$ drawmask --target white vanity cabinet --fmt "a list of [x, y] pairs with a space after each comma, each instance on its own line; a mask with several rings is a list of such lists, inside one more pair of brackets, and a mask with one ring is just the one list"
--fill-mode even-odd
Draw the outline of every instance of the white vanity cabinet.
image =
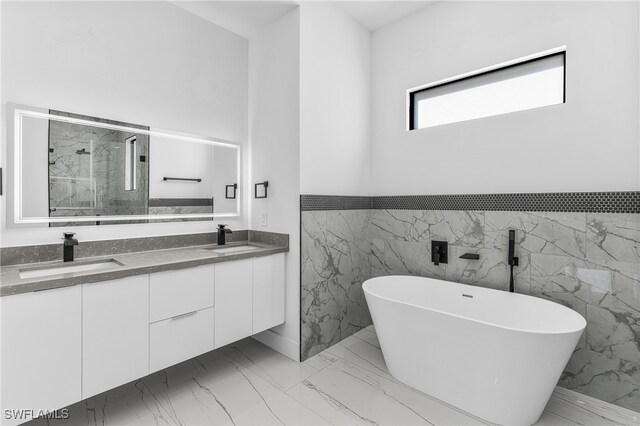
[[284, 322], [285, 302], [285, 260], [284, 253], [269, 256], [253, 258], [253, 321], [252, 330], [253, 334], [269, 329]]
[[214, 264], [197, 267], [150, 274], [150, 372], [157, 371], [214, 349], [214, 283], [216, 266]]
[[[1, 297], [1, 413], [5, 418], [5, 410], [55, 410], [140, 378], [146, 375], [247, 337], [284, 322], [285, 256], [281, 253], [176, 270], [133, 276], [120, 279]], [[18, 424], [31, 419], [11, 420], [3, 418], [0, 424]]]
[[120, 279], [82, 285], [82, 307], [83, 311], [82, 330], [82, 399], [89, 397], [147, 375], [149, 371], [149, 274]]
[[82, 299], [80, 285], [58, 289], [7, 296], [0, 298], [1, 326], [1, 408], [2, 418], [0, 424], [19, 424], [31, 418], [8, 419], [5, 410], [55, 410], [81, 400], [81, 343]]
[[220, 347], [252, 335], [253, 325], [252, 319], [253, 311], [252, 271], [253, 267], [253, 258], [219, 263], [215, 267], [215, 348]]

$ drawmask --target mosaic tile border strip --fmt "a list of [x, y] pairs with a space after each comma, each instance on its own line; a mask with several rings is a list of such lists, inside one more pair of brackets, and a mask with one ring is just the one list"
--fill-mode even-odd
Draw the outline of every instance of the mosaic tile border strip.
[[401, 196], [352, 197], [311, 195], [301, 195], [301, 211], [325, 210], [376, 209], [429, 210], [478, 210], [509, 211], [567, 212], [614, 213], [640, 213], [640, 191], [630, 191], [626, 192], [574, 192], [540, 193], [484, 194], [468, 194]]
[[369, 209], [373, 208], [373, 202], [372, 197], [366, 196], [344, 196], [322, 195], [301, 195], [300, 203], [302, 211], [335, 210], [348, 210]]

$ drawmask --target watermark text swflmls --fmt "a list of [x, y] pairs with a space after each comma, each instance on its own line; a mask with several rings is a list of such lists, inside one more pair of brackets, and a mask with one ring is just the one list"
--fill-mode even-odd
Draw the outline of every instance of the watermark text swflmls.
[[12, 419], [17, 420], [30, 420], [38, 418], [53, 419], [69, 419], [69, 410], [66, 408], [63, 409], [55, 410], [46, 410], [24, 409], [5, 409], [3, 413], [4, 419], [8, 420]]

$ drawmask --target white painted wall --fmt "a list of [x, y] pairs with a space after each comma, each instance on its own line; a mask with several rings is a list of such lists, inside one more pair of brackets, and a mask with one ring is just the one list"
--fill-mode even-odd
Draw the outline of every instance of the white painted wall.
[[[373, 195], [520, 192], [640, 190], [639, 23], [639, 2], [595, 2], [439, 2], [373, 33], [372, 48], [372, 191]], [[404, 129], [406, 120], [405, 93], [406, 89], [566, 44], [566, 104], [408, 132]]]
[[305, 194], [363, 195], [370, 193], [370, 158], [369, 153], [371, 129], [370, 107], [371, 103], [371, 33], [329, 2], [305, 2], [300, 5], [300, 143], [301, 191]]
[[[299, 359], [299, 295], [300, 229], [299, 202], [301, 169], [300, 164], [300, 46], [299, 42], [300, 20], [299, 9], [294, 9], [250, 39], [249, 49], [250, 55], [249, 116], [251, 149], [251, 183], [269, 180], [268, 199], [254, 199], [252, 191], [250, 210], [250, 229], [287, 233], [290, 237], [290, 250], [286, 256], [286, 309], [284, 325], [257, 335], [258, 339], [294, 359]], [[261, 226], [261, 213], [267, 213], [267, 226]]]
[[[1, 63], [2, 143], [0, 164], [6, 172], [6, 101], [143, 124], [153, 127], [246, 143], [248, 138], [248, 40], [234, 34], [167, 2], [1, 2]], [[71, 230], [77, 232], [80, 241], [142, 236], [180, 234], [215, 231], [215, 222], [197, 222], [79, 227]], [[59, 243], [62, 228], [45, 229], [33, 227], [7, 228], [5, 219], [7, 195], [0, 198], [1, 234], [0, 246]], [[248, 193], [245, 189], [244, 218], [240, 220], [224, 220], [233, 229], [246, 228]], [[243, 169], [245, 182], [248, 177], [248, 150], [244, 148]]]

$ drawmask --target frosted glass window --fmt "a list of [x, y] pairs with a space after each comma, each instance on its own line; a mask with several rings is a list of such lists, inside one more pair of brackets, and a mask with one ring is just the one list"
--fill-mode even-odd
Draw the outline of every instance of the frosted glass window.
[[515, 112], [564, 103], [565, 99], [565, 52], [530, 60], [479, 74], [410, 92], [410, 117], [409, 130], [419, 129]]

